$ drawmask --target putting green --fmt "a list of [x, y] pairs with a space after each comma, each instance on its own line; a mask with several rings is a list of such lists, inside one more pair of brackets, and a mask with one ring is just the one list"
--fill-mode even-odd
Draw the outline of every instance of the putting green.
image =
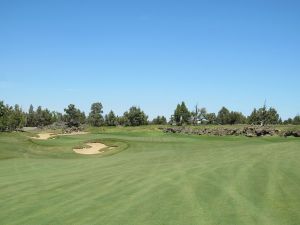
[[[80, 224], [133, 225], [137, 224], [150, 225], [187, 225], [215, 225], [262, 224], [267, 225], [300, 224], [300, 139], [275, 137], [256, 138], [236, 137], [205, 137], [165, 134], [156, 130], [124, 128], [106, 129], [92, 129], [90, 134], [71, 136], [60, 136], [55, 139], [45, 140], [37, 140], [29, 138], [26, 133], [0, 134], [0, 224]], [[91, 141], [98, 141], [106, 145], [115, 147], [111, 152], [95, 155], [81, 155], [73, 152], [73, 148], [83, 145]]]

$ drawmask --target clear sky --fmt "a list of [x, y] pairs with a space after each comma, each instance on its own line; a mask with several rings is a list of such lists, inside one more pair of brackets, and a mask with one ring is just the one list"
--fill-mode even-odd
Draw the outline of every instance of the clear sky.
[[29, 104], [46, 106], [52, 110], [62, 111], [70, 102], [87, 112], [92, 102], [101, 101], [106, 112], [111, 109], [120, 115], [132, 105], [138, 105], [152, 117], [159, 114], [169, 117], [178, 103], [184, 100], [191, 109], [196, 104], [206, 107], [210, 112], [216, 112], [224, 105], [230, 109], [249, 114], [253, 108], [262, 106], [266, 98], [268, 106], [276, 107], [283, 118], [292, 117], [300, 112], [300, 1], [278, 0], [203, 0], [191, 1], [157, 0], [141, 1], [91, 0], [71, 1], [56, 0], [34, 1], [0, 0], [0, 98], [9, 104], [19, 103], [27, 111]]

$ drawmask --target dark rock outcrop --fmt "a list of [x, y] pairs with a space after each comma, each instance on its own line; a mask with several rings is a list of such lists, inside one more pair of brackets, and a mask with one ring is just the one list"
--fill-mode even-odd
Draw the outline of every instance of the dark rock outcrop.
[[162, 132], [169, 133], [179, 133], [186, 134], [201, 135], [222, 136], [228, 136], [232, 135], [237, 136], [258, 137], [265, 136], [285, 136], [285, 137], [289, 136], [300, 137], [300, 131], [288, 131], [282, 132], [279, 130], [275, 128], [270, 127], [252, 126], [246, 126], [244, 127], [238, 128], [234, 127], [230, 128], [226, 127], [210, 127], [212, 128], [204, 127], [200, 128], [194, 127], [175, 127], [159, 128], [164, 131]]
[[285, 137], [292, 136], [296, 137], [300, 137], [300, 131], [289, 131], [285, 132], [283, 136]]

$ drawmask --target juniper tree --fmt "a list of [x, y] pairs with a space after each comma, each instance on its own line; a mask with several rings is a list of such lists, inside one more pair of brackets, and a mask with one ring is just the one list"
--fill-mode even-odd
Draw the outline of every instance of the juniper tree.
[[103, 107], [101, 103], [100, 102], [96, 102], [91, 105], [91, 110], [88, 117], [88, 121], [90, 125], [97, 127], [104, 125], [104, 119], [102, 114], [103, 112]]

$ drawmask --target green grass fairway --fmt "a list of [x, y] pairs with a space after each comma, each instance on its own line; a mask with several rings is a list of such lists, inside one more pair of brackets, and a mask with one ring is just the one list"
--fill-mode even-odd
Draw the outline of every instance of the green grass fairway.
[[[51, 225], [64, 224], [143, 225], [254, 225], [300, 225], [300, 138], [265, 137], [261, 138], [231, 137], [207, 137], [165, 134], [153, 128], [142, 127], [137, 129], [129, 128], [107, 128], [93, 129], [91, 134], [72, 136], [64, 136], [51, 140], [31, 140], [26, 133], [0, 134], [0, 225], [20, 224], [25, 225], [47, 224]], [[90, 156], [74, 154], [72, 148], [97, 139], [109, 145], [117, 145], [118, 147], [104, 155], [94, 155]]]

